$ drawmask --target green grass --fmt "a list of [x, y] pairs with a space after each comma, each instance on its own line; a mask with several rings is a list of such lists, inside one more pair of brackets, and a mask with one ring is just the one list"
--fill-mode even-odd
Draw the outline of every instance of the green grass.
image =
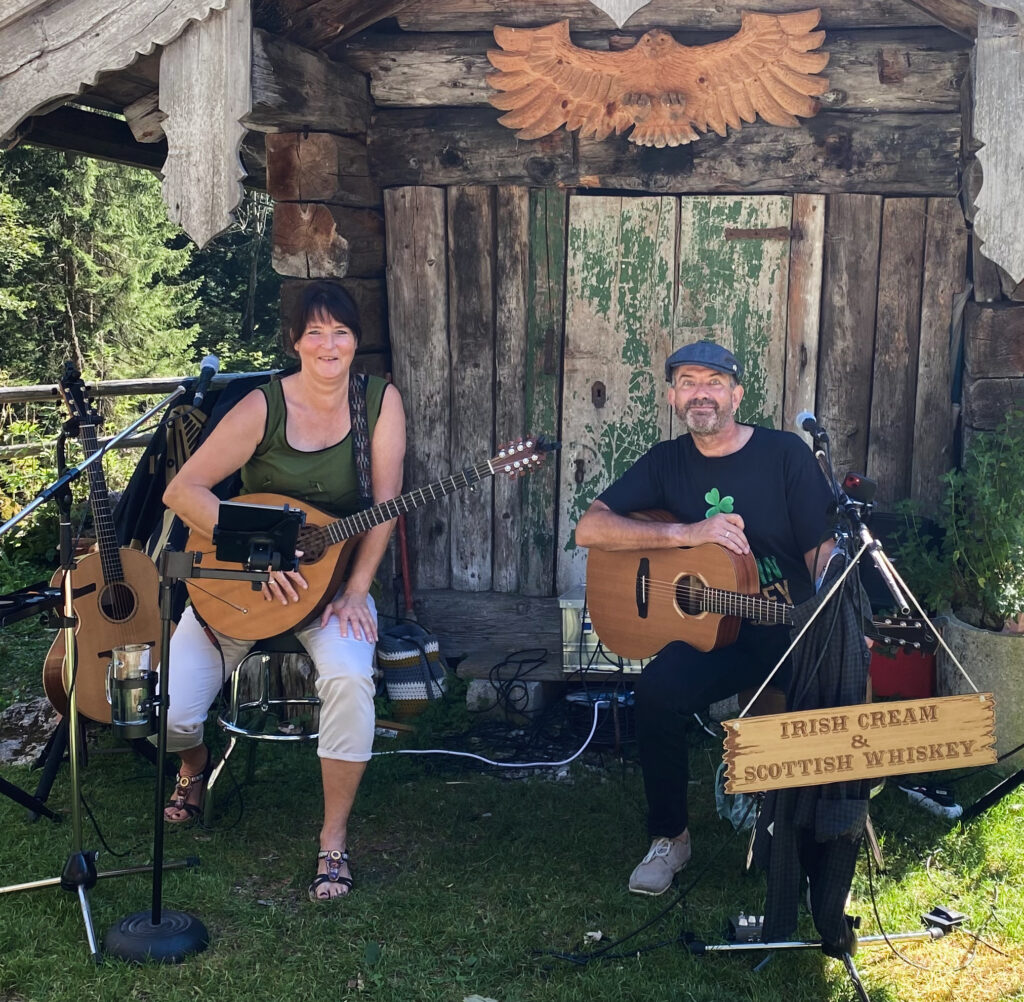
[[[168, 828], [166, 859], [200, 855], [200, 868], [165, 872], [163, 906], [197, 915], [211, 932], [211, 948], [178, 966], [132, 965], [110, 959], [97, 969], [89, 963], [77, 897], [56, 887], [0, 895], [0, 1000], [156, 1000], [231, 999], [454, 1000], [476, 995], [507, 1002], [602, 1000], [684, 1000], [688, 1002], [846, 1000], [854, 994], [843, 966], [813, 950], [778, 953], [760, 974], [752, 970], [762, 954], [692, 956], [678, 941], [686, 931], [707, 942], [722, 942], [728, 915], [762, 909], [764, 878], [742, 872], [747, 840], [714, 815], [712, 777], [720, 752], [710, 739], [693, 752], [695, 861], [682, 877], [697, 883], [682, 902], [617, 951], [621, 958], [579, 966], [549, 955], [585, 951], [588, 931], [619, 938], [659, 915], [674, 898], [640, 899], [625, 891], [627, 875], [645, 848], [642, 790], [634, 764], [594, 755], [572, 769], [567, 780], [498, 778], [443, 760], [393, 756], [372, 762], [357, 801], [350, 842], [357, 887], [351, 899], [323, 906], [306, 901], [306, 886], [313, 874], [320, 805], [318, 764], [312, 747], [260, 747], [255, 780], [223, 799], [214, 829]], [[891, 781], [872, 806], [890, 872], [873, 878], [878, 909], [886, 931], [920, 930], [920, 914], [939, 904], [965, 912], [968, 926], [1010, 956], [977, 945], [965, 971], [973, 940], [961, 931], [940, 942], [910, 943], [900, 950], [930, 970], [910, 968], [884, 947], [864, 948], [856, 961], [872, 1000], [1022, 998], [1024, 792], [1018, 791], [964, 830], [907, 804]], [[124, 860], [102, 852], [100, 869], [146, 862], [151, 851], [154, 771], [101, 732], [83, 774], [83, 793], [112, 849], [129, 851]], [[27, 823], [23, 809], [0, 797], [0, 885], [58, 876], [71, 846], [71, 824]], [[101, 879], [89, 896], [99, 936], [124, 916], [151, 907], [151, 881], [147, 875]], [[863, 918], [862, 936], [877, 933], [863, 861], [856, 877], [852, 910]], [[66, 815], [70, 790], [65, 766], [48, 802]], [[3, 767], [4, 777], [30, 790], [37, 779], [27, 768]], [[992, 780], [983, 776], [957, 788], [969, 804]], [[84, 847], [100, 847], [95, 832], [86, 820]], [[239, 752], [234, 772], [240, 778], [245, 755]], [[657, 942], [662, 949], [630, 953]]]

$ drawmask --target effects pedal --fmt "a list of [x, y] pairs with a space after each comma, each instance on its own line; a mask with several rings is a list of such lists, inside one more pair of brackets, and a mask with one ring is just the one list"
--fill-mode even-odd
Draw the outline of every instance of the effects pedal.
[[739, 943], [760, 942], [762, 938], [762, 932], [764, 919], [763, 915], [746, 914], [740, 913], [737, 917], [730, 916], [726, 933], [727, 940]]

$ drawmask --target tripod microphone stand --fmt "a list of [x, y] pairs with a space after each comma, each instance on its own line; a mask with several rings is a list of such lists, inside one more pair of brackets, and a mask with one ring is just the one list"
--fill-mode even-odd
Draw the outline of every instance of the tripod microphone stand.
[[[0, 527], [0, 537], [45, 503], [54, 499], [60, 512], [61, 608], [59, 624], [64, 634], [63, 684], [68, 696], [67, 714], [68, 750], [71, 793], [71, 849], [60, 877], [40, 880], [0, 888], [1, 894], [59, 884], [62, 889], [77, 894], [81, 910], [91, 959], [98, 963], [100, 959], [87, 892], [94, 886], [98, 878], [147, 871], [149, 866], [99, 873], [96, 868], [97, 851], [83, 849], [80, 761], [83, 749], [76, 691], [77, 659], [73, 577], [75, 568], [71, 529], [71, 500], [70, 484], [107, 451], [150, 418], [154, 413], [185, 392], [184, 386], [178, 388], [77, 466], [68, 469], [64, 451], [68, 423], [58, 441], [58, 479], [44, 490], [28, 505]], [[173, 864], [177, 867], [194, 865], [194, 860]]]
[[[170, 704], [169, 678], [170, 634], [175, 586], [181, 581], [200, 578], [250, 581], [254, 587], [270, 578], [269, 569], [237, 570], [197, 567], [200, 554], [164, 549], [160, 559], [160, 579], [161, 639], [159, 693], [145, 701], [158, 712], [157, 780], [155, 794], [152, 898], [150, 910], [128, 915], [108, 930], [103, 944], [107, 952], [129, 961], [156, 960], [166, 962], [179, 962], [192, 953], [200, 952], [208, 946], [209, 934], [201, 921], [187, 913], [163, 909], [162, 899], [165, 781], [164, 763], [167, 743], [167, 711]], [[239, 532], [228, 526], [231, 511], [241, 509], [256, 518], [265, 517], [253, 505], [221, 504], [214, 535], [218, 559], [235, 560], [236, 556], [227, 552], [227, 546], [244, 544], [245, 556], [236, 557], [248, 567], [279, 569], [283, 563], [295, 566], [295, 541], [303, 516], [302, 511], [270, 509], [268, 535], [253, 531]], [[256, 552], [263, 553], [264, 559], [253, 559]]]

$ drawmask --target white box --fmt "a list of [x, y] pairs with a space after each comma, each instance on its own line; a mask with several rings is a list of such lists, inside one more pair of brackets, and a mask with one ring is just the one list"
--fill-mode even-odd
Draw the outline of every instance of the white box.
[[559, 596], [563, 661], [563, 672], [570, 673], [582, 671], [593, 672], [616, 672], [622, 670], [628, 673], [638, 673], [649, 659], [633, 660], [620, 658], [602, 646], [585, 608], [585, 587], [578, 584]]

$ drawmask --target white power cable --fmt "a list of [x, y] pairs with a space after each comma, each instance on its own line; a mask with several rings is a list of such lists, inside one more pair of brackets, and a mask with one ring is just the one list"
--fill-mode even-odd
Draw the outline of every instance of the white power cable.
[[515, 763], [494, 761], [473, 753], [441, 749], [400, 749], [372, 752], [373, 757], [379, 756], [405, 754], [416, 755], [446, 755], [476, 759], [489, 765], [508, 768], [521, 768], [556, 767], [569, 764], [582, 754], [590, 743], [597, 729], [599, 708], [604, 707], [610, 707], [612, 701], [604, 699], [594, 701], [594, 716], [591, 730], [581, 747], [570, 757], [561, 761], [553, 762], [539, 762]]

